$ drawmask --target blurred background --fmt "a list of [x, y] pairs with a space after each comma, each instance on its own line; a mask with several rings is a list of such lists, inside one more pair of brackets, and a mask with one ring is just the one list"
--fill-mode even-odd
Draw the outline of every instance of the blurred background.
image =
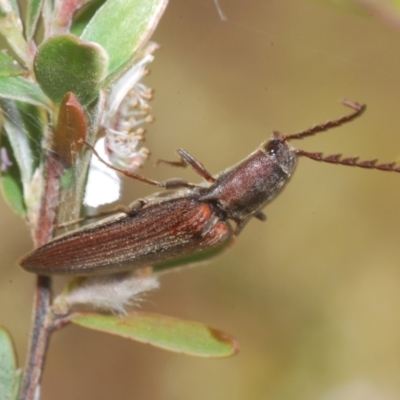
[[[250, 221], [231, 251], [205, 266], [163, 276], [160, 290], [147, 295], [141, 309], [202, 322], [235, 335], [242, 351], [232, 358], [215, 360], [199, 359], [167, 352], [130, 341], [73, 326], [63, 329], [52, 337], [43, 379], [42, 400], [56, 399], [237, 400], [259, 399], [292, 400], [375, 400], [400, 399], [400, 212], [400, 175], [317, 163], [303, 158], [286, 190], [266, 210], [268, 222]], [[141, 172], [157, 180], [177, 176], [198, 182], [194, 173], [164, 166], [154, 169], [151, 162], [158, 158], [175, 159], [174, 151], [182, 146], [202, 162], [213, 174], [243, 159], [275, 130], [291, 133], [348, 113], [338, 101], [344, 97], [369, 105], [366, 114], [357, 121], [317, 137], [292, 143], [302, 149], [384, 160], [400, 160], [400, 33], [375, 13], [343, 9], [318, 1], [262, 0], [219, 1], [228, 21], [222, 21], [212, 0], [172, 0], [153, 38], [161, 46], [145, 83], [156, 90], [152, 107], [156, 122], [149, 127], [146, 145], [152, 151], [152, 160]], [[26, 226], [0, 199], [1, 253], [0, 288], [0, 321], [14, 336], [20, 364], [25, 362], [35, 277], [21, 270], [14, 262], [32, 247]], [[130, 180], [125, 186], [124, 205], [155, 190]], [[57, 287], [61, 288], [65, 280], [58, 278]]]

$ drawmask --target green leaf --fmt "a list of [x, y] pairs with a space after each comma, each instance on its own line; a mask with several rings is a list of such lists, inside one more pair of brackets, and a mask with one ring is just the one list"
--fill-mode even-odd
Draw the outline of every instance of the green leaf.
[[19, 100], [27, 103], [46, 107], [51, 109], [52, 105], [49, 99], [42, 91], [38, 85], [20, 76], [10, 76], [6, 77], [2, 76], [4, 77], [0, 77], [0, 98], [4, 99], [8, 99]]
[[110, 60], [109, 69], [109, 75], [114, 75], [133, 61], [137, 51], [146, 43], [155, 29], [167, 5], [168, 0], [108, 0], [98, 11], [91, 20], [80, 37], [84, 40], [100, 44], [107, 51]]
[[51, 25], [51, 32], [56, 33], [64, 33], [68, 31], [71, 25], [73, 18], [77, 11], [84, 7], [86, 3], [90, 3], [94, 0], [75, 0], [73, 1], [56, 1], [55, 4], [54, 10], [52, 14]]
[[108, 57], [105, 51], [98, 45], [94, 43], [86, 43], [71, 35], [60, 35], [51, 37], [39, 47], [34, 63], [34, 68], [36, 77], [39, 84], [45, 93], [56, 103], [60, 103], [67, 92], [73, 92], [78, 98], [80, 103], [84, 106], [89, 104], [98, 96], [98, 92], [106, 75], [108, 66]]
[[15, 372], [14, 387], [12, 399], [18, 400], [16, 399], [20, 398], [18, 397], [20, 390], [21, 385], [23, 376], [23, 373], [21, 369], [17, 369]]
[[0, 51], [0, 77], [2, 77], [20, 75], [25, 73], [24, 69], [11, 57], [4, 53]]
[[37, 25], [38, 20], [40, 16], [40, 13], [42, 8], [43, 0], [28, 0], [26, 15], [25, 26], [25, 30], [26, 30], [25, 34], [28, 42], [30, 42], [32, 39], [35, 33]]
[[43, 150], [41, 146], [42, 140], [48, 125], [47, 119], [47, 115], [43, 108], [21, 102], [15, 102], [11, 100], [1, 100], [0, 104], [3, 115], [3, 129], [7, 136], [12, 150], [11, 153], [18, 164], [22, 179], [23, 186], [31, 183], [32, 172], [40, 163]]
[[53, 149], [66, 169], [75, 165], [77, 158], [81, 153], [84, 145], [83, 142], [87, 136], [88, 127], [85, 113], [78, 101], [76, 97], [72, 92], [68, 92], [62, 101], [59, 110], [57, 124], [53, 137]]
[[25, 63], [29, 67], [31, 59], [27, 43], [23, 35], [23, 28], [19, 13], [18, 7], [15, 0], [10, 1], [6, 0], [0, 0], [0, 32], [14, 51]]
[[195, 265], [208, 262], [215, 257], [220, 255], [227, 250], [232, 246], [234, 242], [234, 238], [233, 237], [221, 245], [211, 249], [207, 249], [191, 255], [178, 258], [170, 261], [158, 263], [153, 266], [153, 270], [155, 273], [166, 272], [170, 269], [177, 268], [191, 267]]
[[84, 327], [116, 335], [148, 344], [167, 350], [194, 356], [205, 357], [226, 357], [237, 353], [239, 349], [238, 344], [234, 338], [225, 333], [196, 322], [187, 321], [171, 317], [154, 314], [138, 312], [134, 314], [122, 317], [107, 315], [101, 315], [92, 313], [82, 314], [78, 314], [72, 318], [72, 322]]
[[42, 141], [46, 134], [49, 125], [47, 112], [43, 107], [39, 107], [28, 103], [20, 102], [15, 102], [20, 115], [22, 124], [21, 128], [27, 137], [28, 145], [32, 153], [32, 160], [31, 158], [32, 170], [38, 167], [42, 159], [43, 153]]
[[11, 157], [15, 158], [19, 168], [22, 180], [22, 185], [30, 183], [33, 167], [32, 160], [33, 158], [29, 139], [25, 129], [22, 115], [16, 103], [10, 100], [2, 100], [0, 104], [3, 112], [3, 128], [6, 134], [12, 150]]
[[106, 0], [92, 0], [89, 5], [77, 14], [74, 20], [71, 25], [70, 32], [76, 36], [80, 36], [94, 15], [100, 7], [104, 4]]
[[5, 174], [4, 171], [1, 175], [1, 185], [4, 198], [7, 204], [11, 207], [14, 212], [23, 218], [25, 218], [26, 214], [26, 208], [23, 197], [23, 192], [22, 187], [20, 184], [20, 178], [13, 176], [12, 172]]
[[[67, 220], [60, 218], [59, 221], [60, 223], [79, 218], [85, 190], [87, 178], [87, 173], [89, 168], [92, 151], [85, 146], [83, 150], [78, 163], [73, 167], [65, 171], [60, 183], [62, 188], [58, 212], [60, 216], [64, 216]], [[86, 140], [90, 143], [94, 142], [97, 137], [104, 112], [105, 103], [106, 97], [103, 90], [100, 90], [100, 94], [97, 100], [84, 109], [87, 114], [87, 120], [89, 124]]]
[[2, 192], [5, 200], [18, 215], [25, 217], [26, 213], [26, 208], [23, 196], [23, 188], [21, 178], [20, 171], [13, 155], [12, 149], [4, 130], [3, 128], [1, 135], [0, 143], [1, 145], [0, 151], [1, 163], [1, 176], [0, 174]]
[[0, 396], [1, 400], [13, 400], [15, 395], [15, 387], [17, 384], [16, 360], [15, 358], [14, 347], [11, 339], [8, 333], [4, 328], [0, 328]]

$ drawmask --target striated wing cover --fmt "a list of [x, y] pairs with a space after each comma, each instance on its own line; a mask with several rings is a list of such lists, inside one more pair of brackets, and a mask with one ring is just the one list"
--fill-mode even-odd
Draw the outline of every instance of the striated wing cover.
[[125, 216], [89, 226], [59, 237], [45, 245], [34, 250], [23, 258], [19, 263], [23, 268], [32, 272], [45, 275], [83, 275], [111, 273], [121, 271], [132, 270], [151, 265], [157, 262], [166, 261], [220, 245], [227, 241], [232, 235], [230, 224], [222, 220], [217, 209], [211, 204], [188, 198], [170, 199], [146, 206], [134, 216]]

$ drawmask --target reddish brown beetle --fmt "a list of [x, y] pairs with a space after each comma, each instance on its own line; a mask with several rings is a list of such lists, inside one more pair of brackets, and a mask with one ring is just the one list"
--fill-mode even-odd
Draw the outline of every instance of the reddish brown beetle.
[[[388, 171], [400, 172], [400, 168], [393, 163], [377, 164], [377, 160], [359, 161], [357, 157], [343, 158], [339, 155], [324, 156], [320, 153], [311, 153], [296, 149], [289, 145], [290, 140], [304, 138], [351, 121], [361, 115], [365, 109], [364, 105], [344, 101], [343, 104], [353, 109], [351, 114], [291, 135], [285, 135], [275, 132], [273, 138], [264, 143], [254, 152], [234, 166], [223, 171], [214, 177], [186, 151], [180, 149], [178, 153], [184, 163], [192, 167], [209, 184], [194, 185], [180, 179], [174, 179], [164, 182], [157, 182], [127, 171], [118, 170], [124, 174], [144, 182], [168, 189], [180, 189], [170, 192], [157, 194], [133, 203], [125, 215], [110, 218], [59, 237], [36, 249], [22, 259], [20, 265], [28, 271], [44, 275], [78, 275], [105, 274], [136, 269], [173, 260], [222, 246], [234, 239], [249, 220], [254, 217], [260, 220], [266, 220], [261, 210], [284, 186], [289, 180], [297, 164], [298, 156], [304, 156], [318, 161]], [[230, 221], [236, 222], [232, 228]], [[112, 168], [117, 169], [103, 161]]]

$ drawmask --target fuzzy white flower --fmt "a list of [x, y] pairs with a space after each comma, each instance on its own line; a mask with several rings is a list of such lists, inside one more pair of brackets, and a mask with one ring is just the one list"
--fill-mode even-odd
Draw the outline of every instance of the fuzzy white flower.
[[[151, 42], [145, 49], [138, 61], [117, 80], [111, 88], [107, 98], [106, 105], [102, 121], [102, 127], [104, 131], [104, 140], [96, 143], [95, 148], [104, 159], [119, 168], [134, 171], [143, 164], [149, 155], [148, 149], [139, 146], [144, 137], [145, 131], [142, 125], [153, 121], [153, 117], [149, 113], [151, 108], [148, 103], [152, 98], [153, 91], [139, 81], [147, 74], [147, 65], [155, 59], [152, 54], [159, 46]], [[84, 203], [88, 206], [95, 207], [115, 201], [119, 199], [121, 190], [121, 183], [117, 173], [106, 173], [106, 169], [111, 170], [104, 165], [101, 166], [96, 157], [92, 157], [86, 188]], [[99, 146], [104, 146], [103, 150]]]
[[99, 311], [104, 311], [122, 315], [126, 314], [129, 309], [138, 304], [141, 299], [140, 295], [147, 291], [155, 289], [159, 287], [159, 282], [155, 276], [147, 273], [139, 275], [132, 273], [119, 274], [89, 277], [80, 282], [67, 293], [59, 295], [55, 300], [53, 306], [53, 311], [58, 314], [68, 313], [72, 309], [82, 307], [86, 309], [93, 309]]

